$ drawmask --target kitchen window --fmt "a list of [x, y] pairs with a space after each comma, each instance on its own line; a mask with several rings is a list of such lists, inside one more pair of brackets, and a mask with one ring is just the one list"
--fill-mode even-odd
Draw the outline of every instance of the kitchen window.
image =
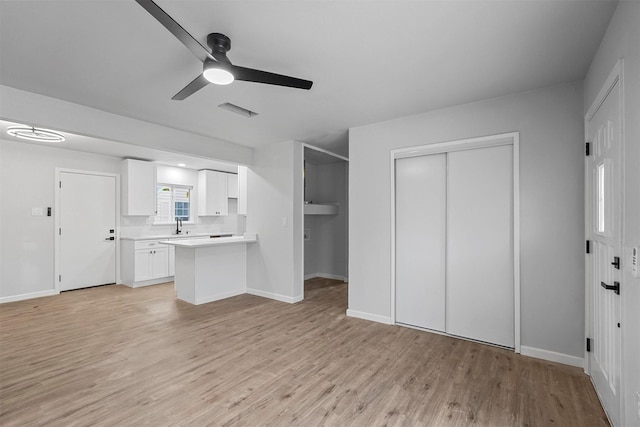
[[165, 224], [174, 223], [177, 219], [187, 222], [191, 221], [191, 207], [190, 198], [193, 187], [165, 184], [161, 184], [157, 186], [157, 201], [156, 214], [154, 218], [154, 224]]

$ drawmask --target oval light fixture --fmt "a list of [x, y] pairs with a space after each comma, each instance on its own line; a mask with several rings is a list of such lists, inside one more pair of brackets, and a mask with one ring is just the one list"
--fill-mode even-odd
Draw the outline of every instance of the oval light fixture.
[[210, 67], [204, 69], [203, 74], [205, 78], [210, 82], [219, 85], [228, 85], [234, 81], [234, 77], [232, 73], [225, 69], [219, 68]]
[[62, 142], [66, 139], [64, 135], [58, 132], [47, 129], [39, 128], [33, 126], [19, 125], [14, 126], [7, 127], [7, 133], [18, 138], [34, 141], [43, 142]]

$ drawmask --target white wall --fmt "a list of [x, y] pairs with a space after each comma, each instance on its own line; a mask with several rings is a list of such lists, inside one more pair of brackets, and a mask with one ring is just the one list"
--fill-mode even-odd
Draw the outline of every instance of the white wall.
[[[54, 214], [55, 167], [110, 173], [120, 173], [120, 159], [117, 158], [4, 140], [0, 140], [0, 286], [0, 297], [55, 291], [54, 272]], [[32, 207], [44, 208], [45, 216], [31, 216]], [[46, 217], [46, 207], [52, 207], [52, 217]]]
[[348, 163], [344, 161], [334, 163], [317, 165], [307, 162], [307, 192], [306, 198], [316, 203], [338, 203], [338, 215], [304, 215], [305, 228], [310, 230], [311, 240], [304, 240], [304, 251], [305, 277], [315, 275], [346, 279], [348, 275], [347, 262], [348, 257], [347, 228], [348, 213], [347, 192], [347, 179]]
[[248, 171], [248, 195], [247, 232], [258, 234], [258, 242], [247, 246], [247, 292], [289, 302], [302, 300], [302, 211], [302, 145], [297, 142], [283, 142], [254, 150], [254, 162]]
[[623, 220], [624, 226], [621, 288], [623, 352], [622, 374], [623, 426], [640, 426], [636, 393], [640, 393], [640, 278], [632, 277], [630, 271], [630, 248], [640, 246], [640, 1], [621, 1], [617, 8], [585, 79], [584, 113], [588, 110], [618, 59], [624, 58], [623, 74], [624, 94], [624, 138], [625, 142], [624, 161], [624, 203]]
[[250, 164], [252, 160], [252, 149], [247, 147], [159, 125], [114, 114], [77, 104], [5, 86], [0, 85], [0, 117], [5, 120], [35, 125], [66, 132], [163, 150], [242, 164]]
[[390, 150], [394, 149], [515, 131], [520, 131], [521, 271], [521, 344], [532, 348], [561, 353], [575, 361], [583, 358], [584, 338], [584, 220], [583, 150], [582, 87], [579, 82], [521, 93], [361, 127], [350, 129], [349, 196], [350, 209], [349, 230], [349, 310], [383, 321], [390, 320], [390, 245], [391, 216], [390, 185]]

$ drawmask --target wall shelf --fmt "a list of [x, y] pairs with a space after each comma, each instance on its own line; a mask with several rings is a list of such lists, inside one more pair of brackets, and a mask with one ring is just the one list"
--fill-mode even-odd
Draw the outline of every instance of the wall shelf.
[[304, 215], [338, 215], [338, 205], [334, 204], [304, 204]]

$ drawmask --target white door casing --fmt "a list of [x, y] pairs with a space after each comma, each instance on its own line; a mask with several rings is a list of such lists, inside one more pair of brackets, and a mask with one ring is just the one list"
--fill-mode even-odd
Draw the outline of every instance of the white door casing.
[[56, 290], [62, 291], [117, 282], [118, 233], [118, 214], [119, 180], [117, 175], [90, 172], [56, 169], [56, 200], [55, 221], [56, 251], [55, 255], [56, 265]]
[[[587, 334], [591, 341], [591, 351], [586, 354], [587, 368], [607, 415], [614, 426], [621, 424], [621, 357], [622, 353], [621, 330], [621, 297], [624, 293], [624, 287], [621, 283], [622, 211], [622, 95], [621, 66], [618, 62], [585, 118], [586, 137], [590, 144], [590, 152], [586, 159], [586, 233], [591, 249], [586, 258]], [[618, 266], [613, 265], [617, 256]]]

